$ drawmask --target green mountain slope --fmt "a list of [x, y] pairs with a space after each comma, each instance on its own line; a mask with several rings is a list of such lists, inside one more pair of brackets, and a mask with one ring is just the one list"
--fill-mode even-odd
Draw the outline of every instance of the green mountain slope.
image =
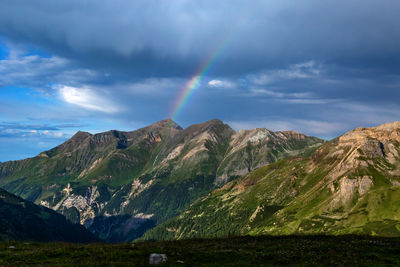
[[32, 202], [26, 201], [1, 189], [0, 190], [0, 240], [23, 240], [47, 242], [52, 241], [77, 242], [81, 242], [81, 243], [98, 241], [98, 239], [82, 226], [77, 224], [73, 224], [67, 221], [65, 217], [50, 209], [33, 204]]
[[309, 156], [287, 158], [256, 170], [245, 176], [235, 180], [216, 190], [194, 203], [179, 216], [163, 223], [145, 234], [144, 239], [178, 239], [192, 237], [239, 235], [319, 233], [340, 234], [356, 233], [389, 236], [400, 236], [400, 121], [373, 128], [358, 128], [325, 144]]
[[323, 140], [293, 132], [274, 132], [264, 129], [236, 132], [219, 120], [213, 120], [183, 129], [171, 120], [165, 120], [132, 132], [111, 131], [94, 135], [87, 133], [79, 132], [62, 145], [40, 154], [36, 157], [20, 161], [7, 162], [0, 164], [0, 186], [13, 193], [62, 213], [73, 222], [79, 222], [104, 239], [115, 241], [128, 241], [136, 238], [147, 229], [177, 215], [187, 208], [189, 204], [216, 188], [254, 169], [271, 163], [286, 156], [306, 153], [310, 149], [321, 144]]

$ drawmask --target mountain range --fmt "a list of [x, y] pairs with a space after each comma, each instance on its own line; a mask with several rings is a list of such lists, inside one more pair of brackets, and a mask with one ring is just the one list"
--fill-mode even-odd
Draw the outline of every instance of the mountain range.
[[274, 132], [263, 128], [235, 131], [221, 120], [213, 120], [190, 126], [184, 129], [171, 120], [165, 120], [132, 132], [111, 131], [95, 134], [80, 132], [64, 143], [35, 157], [19, 161], [8, 161], [0, 164], [0, 186], [11, 193], [61, 213], [72, 223], [80, 223], [101, 239], [111, 242], [130, 241], [141, 237], [145, 239], [173, 239], [250, 234], [255, 235], [266, 234], [323, 233], [330, 234], [359, 233], [396, 236], [400, 234], [399, 210], [400, 192], [400, 122], [392, 123], [373, 128], [358, 128], [330, 141], [326, 141], [292, 131]]
[[165, 120], [132, 132], [110, 131], [93, 135], [85, 132], [78, 132], [71, 139], [60, 145], [35, 157], [19, 161], [13, 161], [0, 164], [0, 186], [10, 192], [41, 205], [51, 208], [66, 216], [72, 222], [82, 224], [98, 236], [109, 241], [130, 241], [142, 235], [147, 229], [178, 215], [194, 201], [226, 183], [263, 166], [285, 157], [304, 153], [323, 143], [323, 140], [294, 132], [273, 132], [266, 129], [243, 130], [236, 132], [219, 120], [212, 120], [183, 129], [171, 120]]
[[400, 121], [373, 128], [358, 128], [326, 143], [309, 156], [303, 157], [289, 157], [260, 168], [217, 189], [194, 203], [179, 216], [164, 223], [146, 233], [144, 239], [177, 239], [210, 236], [215, 237], [231, 235], [294, 234], [359, 234], [389, 236], [400, 236]]

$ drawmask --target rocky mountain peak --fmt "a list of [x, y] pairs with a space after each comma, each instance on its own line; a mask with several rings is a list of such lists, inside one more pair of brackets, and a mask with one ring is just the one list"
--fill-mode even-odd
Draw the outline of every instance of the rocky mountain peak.
[[280, 131], [276, 132], [277, 135], [281, 135], [279, 136], [286, 139], [290, 139], [303, 140], [310, 136], [308, 136], [304, 134], [299, 133], [295, 131]]
[[78, 140], [83, 140], [93, 135], [88, 132], [80, 131], [76, 132], [71, 138], [71, 140], [75, 140], [80, 141]]
[[218, 136], [230, 137], [234, 132], [232, 128], [229, 125], [225, 124], [220, 120], [216, 119], [212, 119], [203, 123], [192, 125], [185, 129], [182, 133], [185, 137], [184, 136], [185, 140], [189, 140], [193, 138], [199, 139], [205, 139], [199, 136], [205, 136], [214, 137], [211, 139], [218, 139], [217, 135]]
[[391, 122], [381, 125], [377, 127], [376, 128], [376, 129], [381, 130], [387, 130], [392, 131], [390, 130], [395, 130], [399, 131], [400, 129], [400, 121], [394, 121], [396, 122]]
[[179, 130], [183, 130], [181, 129], [183, 128], [174, 121], [172, 119], [168, 118], [169, 119], [162, 120], [155, 123], [147, 127], [167, 128], [171, 128]]
[[219, 119], [214, 118], [214, 119], [209, 120], [204, 123], [205, 124], [211, 124], [209, 125], [218, 124], [216, 125], [220, 124], [224, 124], [223, 121], [222, 121]]
[[273, 136], [273, 132], [267, 129], [263, 128], [258, 128], [250, 130], [245, 130], [243, 129], [238, 132], [236, 132], [233, 136], [231, 140], [230, 145], [236, 149], [236, 150], [241, 148], [249, 143], [255, 143], [260, 141], [269, 139]]
[[398, 121], [384, 124], [377, 127], [364, 128], [364, 127], [357, 128], [339, 137], [339, 142], [352, 142], [361, 143], [365, 142], [365, 140], [374, 138], [383, 141], [391, 140], [392, 141], [400, 141], [400, 122]]
[[[333, 167], [330, 173], [327, 177], [334, 179], [361, 169], [366, 170], [377, 167], [379, 171], [388, 171], [392, 168], [391, 164], [396, 165], [400, 158], [400, 122], [389, 123], [376, 127], [367, 128], [361, 127], [353, 130], [333, 140], [316, 152], [312, 157], [319, 163], [323, 157], [326, 162], [330, 162]], [[392, 171], [391, 174], [400, 174], [398, 171]]]
[[194, 129], [200, 131], [204, 131], [213, 130], [217, 129], [215, 128], [220, 126], [225, 127], [231, 127], [226, 124], [224, 124], [221, 120], [217, 119], [211, 119], [211, 120], [198, 124], [191, 125], [191, 126], [186, 129], [190, 130], [188, 129]]

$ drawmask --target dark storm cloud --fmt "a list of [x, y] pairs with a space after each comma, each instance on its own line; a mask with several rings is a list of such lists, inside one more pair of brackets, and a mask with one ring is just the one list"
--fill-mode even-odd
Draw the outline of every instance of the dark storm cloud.
[[203, 59], [228, 35], [226, 45], [214, 69], [214, 73], [228, 76], [270, 68], [274, 68], [314, 59], [334, 64], [390, 69], [397, 68], [400, 58], [399, 46], [400, 42], [400, 18], [397, 13], [400, 8], [400, 2], [396, 0], [378, 1], [362, 0], [344, 1], [322, 1], [318, 0], [296, 1], [277, 0], [271, 1], [240, 1], [236, 0], [212, 1], [130, 1], [116, 0], [112, 1], [98, 0], [87, 1], [77, 0], [64, 1], [42, 0], [3, 0], [0, 4], [0, 33], [17, 42], [28, 42], [63, 57], [76, 60], [81, 66], [111, 71], [118, 70], [120, 77], [126, 79], [133, 74], [139, 76], [186, 76], [192, 73]]

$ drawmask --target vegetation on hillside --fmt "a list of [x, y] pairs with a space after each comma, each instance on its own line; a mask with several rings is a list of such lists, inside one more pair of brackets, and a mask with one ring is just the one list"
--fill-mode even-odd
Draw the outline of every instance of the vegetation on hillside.
[[369, 129], [359, 128], [325, 144], [309, 156], [286, 158], [256, 170], [241, 178], [235, 180], [216, 190], [194, 203], [180, 215], [159, 225], [145, 234], [143, 239], [176, 239], [200, 237], [224, 237], [232, 234], [239, 235], [249, 234], [253, 235], [268, 234], [310, 234], [314, 233], [345, 234], [349, 233], [388, 236], [400, 236], [400, 127], [396, 123]]
[[13, 193], [64, 214], [71, 222], [83, 224], [100, 237], [110, 241], [129, 241], [136, 238], [149, 228], [181, 213], [193, 202], [211, 191], [244, 174], [289, 155], [302, 154], [322, 143], [322, 140], [293, 132], [274, 132], [264, 129], [258, 129], [235, 132], [227, 125], [217, 119], [183, 129], [169, 119], [132, 132], [111, 131], [92, 135], [88, 133], [79, 132], [62, 145], [40, 154], [36, 157], [20, 161], [0, 163], [0, 186]]

